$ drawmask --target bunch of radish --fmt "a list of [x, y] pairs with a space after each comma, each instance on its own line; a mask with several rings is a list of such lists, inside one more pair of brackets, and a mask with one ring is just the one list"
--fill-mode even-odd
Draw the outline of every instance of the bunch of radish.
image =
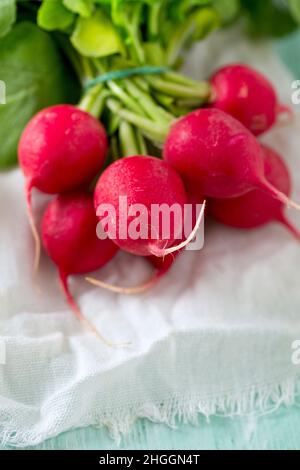
[[[141, 292], [150, 287], [168, 270], [172, 263], [171, 253], [176, 253], [186, 242], [174, 247], [175, 239], [168, 240], [167, 247], [159, 239], [141, 244], [137, 241], [100, 239], [96, 232], [97, 225], [96, 208], [101, 201], [117, 205], [119, 194], [128, 196], [131, 202], [143, 203], [150, 210], [152, 203], [183, 204], [187, 202], [186, 192], [180, 177], [170, 165], [157, 158], [140, 156], [120, 160], [109, 166], [100, 177], [93, 196], [89, 186], [103, 167], [108, 147], [108, 139], [103, 126], [95, 117], [73, 106], [67, 105], [59, 105], [41, 111], [29, 122], [22, 135], [19, 145], [19, 162], [26, 178], [26, 195], [28, 216], [36, 244], [36, 255], [35, 264], [37, 269], [40, 255], [40, 238], [32, 209], [32, 189], [35, 188], [47, 194], [57, 194], [46, 209], [41, 224], [41, 237], [46, 252], [57, 266], [62, 287], [70, 306], [78, 318], [100, 337], [101, 335], [82, 315], [70, 292], [67, 281], [70, 275], [86, 274], [99, 269], [112, 260], [119, 248], [139, 256], [146, 256], [158, 272], [145, 284], [132, 288], [118, 288], [90, 278], [90, 281], [116, 292], [121, 292], [129, 294]], [[156, 262], [156, 257], [161, 257], [161, 263]], [[156, 186], [156, 193], [151, 192]]]
[[280, 104], [274, 87], [262, 74], [249, 67], [238, 64], [225, 67], [216, 72], [211, 79], [212, 89], [212, 99], [210, 108], [197, 110], [180, 119], [172, 126], [164, 146], [164, 157], [182, 176], [188, 191], [198, 194], [200, 199], [204, 196], [208, 198], [210, 215], [223, 224], [238, 228], [255, 228], [273, 221], [281, 222], [299, 240], [300, 233], [287, 218], [285, 212], [286, 207], [292, 207], [299, 210], [300, 206], [291, 200], [291, 179], [289, 171], [282, 157], [273, 150], [260, 144], [256, 137], [271, 129], [276, 123], [281, 113], [287, 113], [291, 116], [292, 112], [288, 107]]
[[[298, 205], [290, 200], [291, 184], [289, 172], [283, 160], [275, 151], [260, 144], [256, 137], [276, 124], [277, 116], [286, 109], [279, 104], [275, 90], [266, 78], [251, 68], [239, 65], [222, 68], [211, 78], [211, 98], [208, 107], [198, 109], [170, 123], [163, 146], [162, 159], [141, 152], [127, 151], [115, 161], [108, 160], [104, 169], [110, 142], [104, 127], [95, 116], [74, 106], [60, 105], [43, 110], [30, 121], [24, 131], [19, 144], [19, 160], [26, 179], [26, 196], [29, 219], [36, 245], [36, 267], [40, 256], [40, 237], [32, 208], [32, 188], [54, 196], [46, 209], [41, 223], [41, 236], [44, 248], [57, 267], [64, 292], [73, 312], [95, 332], [100, 335], [81, 313], [69, 290], [67, 279], [72, 275], [85, 275], [102, 267], [112, 260], [119, 250], [147, 258], [157, 272], [146, 284], [131, 288], [112, 286], [88, 276], [89, 282], [114, 291], [128, 294], [139, 293], [150, 287], [169, 270], [178, 253], [193, 239], [202, 219], [205, 203], [200, 215], [193, 219], [194, 226], [190, 234], [178, 242], [175, 235], [182, 227], [173, 225], [168, 241], [160, 237], [160, 225], [153, 227], [158, 238], [136, 239], [113, 237], [112, 233], [122, 218], [119, 205], [120, 197], [126, 196], [130, 204], [142, 204], [150, 215], [152, 204], [178, 205], [182, 207], [189, 202], [202, 204], [208, 198], [210, 214], [222, 223], [240, 228], [253, 228], [275, 220], [286, 226], [299, 239], [299, 233], [287, 219], [284, 211], [287, 206], [299, 209]], [[109, 239], [98, 238], [96, 231], [98, 222], [97, 207], [106, 203], [115, 208], [116, 217], [108, 227], [102, 227]], [[116, 113], [126, 129], [126, 114], [120, 115], [117, 108]], [[138, 130], [143, 133], [143, 126]]]

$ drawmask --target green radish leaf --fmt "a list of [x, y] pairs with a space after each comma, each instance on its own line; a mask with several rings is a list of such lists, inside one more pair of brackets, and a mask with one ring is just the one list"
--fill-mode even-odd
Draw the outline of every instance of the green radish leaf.
[[214, 7], [218, 13], [221, 19], [222, 24], [226, 24], [232, 22], [238, 15], [240, 11], [241, 7], [240, 0], [213, 0], [213, 3], [212, 1]]
[[59, 30], [63, 31], [67, 29], [71, 26], [73, 22], [75, 17], [74, 13], [70, 11], [63, 5], [62, 0], [44, 0], [38, 11], [37, 22], [40, 27], [48, 31]]
[[2, 37], [6, 35], [11, 29], [16, 19], [16, 5], [15, 0], [1, 0], [0, 5], [0, 37]]
[[212, 8], [203, 8], [198, 10], [195, 16], [196, 31], [194, 35], [194, 40], [199, 40], [203, 39], [220, 26], [220, 18], [216, 10]]
[[171, 1], [170, 9], [170, 13], [171, 17], [178, 21], [182, 21], [186, 19], [186, 16], [190, 13], [195, 9], [197, 9], [202, 6], [211, 6], [213, 0], [176, 0], [172, 2]]
[[77, 102], [79, 95], [79, 86], [73, 74], [63, 61], [60, 53], [55, 43], [49, 34], [41, 30], [31, 22], [23, 22], [16, 25], [9, 34], [0, 41], [0, 79], [6, 84], [6, 104], [0, 104], [0, 168], [9, 167], [17, 162], [17, 146], [22, 131], [29, 120], [38, 110], [51, 105], [67, 102]]
[[120, 36], [110, 20], [102, 10], [98, 9], [92, 17], [88, 18], [78, 18], [75, 29], [71, 37], [71, 41], [73, 45], [83, 56], [90, 57], [104, 57], [119, 53], [123, 54], [124, 50]]
[[83, 17], [86, 18], [90, 17], [93, 11], [93, 0], [63, 0], [63, 4], [66, 8], [74, 13], [78, 14]]
[[291, 11], [292, 14], [295, 20], [299, 23], [300, 23], [300, 0], [289, 0], [289, 4]]
[[248, 29], [251, 36], [256, 37], [282, 37], [294, 31], [298, 26], [295, 20], [291, 15], [291, 11], [287, 2], [271, 0], [265, 0], [261, 1], [255, 0], [241, 0], [248, 23]]

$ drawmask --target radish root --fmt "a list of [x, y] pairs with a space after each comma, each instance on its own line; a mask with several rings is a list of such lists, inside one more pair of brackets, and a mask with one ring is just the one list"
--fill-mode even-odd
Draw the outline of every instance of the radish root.
[[163, 276], [167, 270], [162, 269], [156, 272], [149, 280], [142, 284], [137, 286], [131, 287], [124, 287], [112, 285], [96, 279], [91, 277], [85, 277], [86, 281], [93, 285], [97, 286], [110, 291], [116, 293], [127, 295], [134, 295], [143, 293], [152, 288], [159, 280]]
[[290, 222], [284, 214], [281, 214], [279, 218], [278, 216], [278, 221], [283, 225], [284, 225], [289, 232], [295, 237], [298, 242], [300, 242], [300, 232], [295, 225]]
[[280, 191], [278, 190], [271, 184], [266, 180], [265, 180], [260, 184], [257, 186], [263, 191], [281, 202], [289, 208], [292, 208], [298, 210], [296, 211], [300, 211], [300, 205], [295, 202], [292, 200], [286, 195]]
[[174, 253], [186, 247], [194, 238], [199, 228], [203, 218], [205, 210], [206, 205], [206, 201], [202, 202], [202, 207], [193, 230], [192, 231], [188, 238], [182, 242], [178, 245], [165, 249], [159, 249], [155, 247], [152, 250], [152, 255], [159, 257], [164, 257], [172, 253]]
[[109, 341], [99, 332], [93, 324], [89, 322], [85, 316], [82, 313], [80, 309], [74, 299], [69, 289], [67, 277], [66, 273], [60, 272], [59, 275], [60, 282], [67, 301], [70, 307], [75, 315], [82, 324], [86, 327], [93, 333], [105, 344], [109, 347], [115, 348], [119, 348], [128, 346], [132, 343], [124, 343], [116, 344]]
[[41, 243], [40, 238], [34, 218], [32, 207], [32, 184], [30, 181], [29, 183], [26, 187], [26, 194], [27, 214], [29, 223], [33, 237], [35, 245], [34, 269], [35, 273], [36, 272], [38, 271], [41, 253]]

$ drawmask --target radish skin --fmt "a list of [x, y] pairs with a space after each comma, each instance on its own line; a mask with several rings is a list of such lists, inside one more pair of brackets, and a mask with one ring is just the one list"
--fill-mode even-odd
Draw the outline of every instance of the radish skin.
[[[101, 268], [109, 262], [115, 255], [118, 251], [118, 247], [108, 239], [104, 240], [98, 239], [96, 232], [97, 223], [98, 223], [94, 210], [92, 195], [86, 192], [74, 192], [56, 196], [48, 205], [42, 219], [42, 240], [44, 248], [49, 256], [58, 268], [61, 284], [67, 300], [72, 310], [77, 317], [83, 324], [88, 325], [90, 330], [97, 334], [97, 336], [103, 340], [103, 338], [93, 325], [83, 316], [73, 297], [70, 292], [68, 284], [68, 277], [72, 275], [86, 274]], [[105, 342], [111, 346], [113, 344], [106, 341]]]
[[212, 106], [221, 110], [233, 116], [255, 135], [258, 136], [265, 132], [274, 126], [279, 116], [282, 112], [286, 113], [287, 107], [280, 105], [276, 91], [270, 81], [262, 74], [256, 70], [248, 66], [239, 64], [233, 64], [224, 67], [215, 72], [210, 81], [213, 90], [214, 100]]
[[[285, 205], [280, 201], [271, 197], [257, 188], [238, 198], [222, 200], [217, 199], [209, 201], [209, 213], [219, 222], [229, 226], [244, 229], [249, 229], [259, 227], [267, 224], [276, 221], [282, 224], [300, 241], [300, 232], [287, 218], [284, 211]], [[289, 171], [282, 157], [270, 147], [262, 146], [264, 154], [265, 175], [269, 182], [288, 197], [291, 195], [291, 180]]]
[[258, 141], [243, 125], [234, 118], [218, 109], [199, 109], [178, 120], [172, 127], [164, 145], [164, 159], [175, 168], [185, 181], [187, 186], [192, 185], [197, 185], [199, 193], [211, 198], [225, 199], [242, 196], [251, 190], [258, 188], [286, 205], [300, 210], [300, 206], [292, 201], [283, 193], [274, 187], [265, 177], [263, 151]]
[[104, 164], [108, 146], [106, 133], [100, 122], [91, 115], [71, 105], [57, 105], [42, 110], [31, 119], [24, 130], [19, 143], [18, 152], [20, 165], [26, 179], [26, 196], [28, 217], [36, 245], [35, 267], [38, 264], [40, 245], [32, 211], [31, 194], [33, 187], [47, 194], [55, 194], [74, 190], [83, 185], [90, 183]]
[[[175, 204], [179, 206], [184, 215], [184, 206], [187, 202], [186, 192], [182, 180], [171, 166], [157, 158], [146, 156], [133, 156], [116, 161], [105, 170], [100, 177], [95, 190], [94, 200], [96, 211], [105, 204], [111, 205], [115, 211], [115, 216], [111, 222], [110, 227], [103, 227], [107, 234], [121, 249], [130, 253], [141, 256], [149, 256], [154, 255], [163, 257], [174, 251], [178, 251], [183, 246], [174, 247], [176, 233], [180, 232], [183, 226], [183, 220], [180, 220], [180, 225], [171, 219], [170, 238], [166, 240], [160, 239], [161, 227], [151, 225], [151, 206], [165, 204], [169, 208]], [[142, 205], [146, 209], [148, 220], [148, 225], [145, 229], [148, 235], [143, 240], [140, 236], [136, 241], [129, 236], [121, 237], [119, 229], [123, 222], [122, 216], [119, 205], [121, 197], [127, 197], [128, 207], [138, 204]], [[128, 216], [126, 222], [125, 231], [135, 217]], [[157, 239], [151, 239], [150, 228], [157, 234]]]
[[[128, 295], [132, 295], [144, 293], [151, 288], [170, 270], [181, 251], [177, 249], [177, 250], [162, 257], [160, 257], [153, 255], [146, 257], [149, 262], [156, 270], [155, 274], [146, 282], [134, 287], [124, 287], [108, 284], [91, 277], [87, 277], [86, 280], [90, 283], [96, 286], [116, 293]], [[203, 196], [199, 194], [197, 187], [187, 187], [188, 202], [193, 205], [192, 216], [192, 227], [197, 223], [197, 215], [196, 210], [197, 204], [203, 204], [204, 200]]]

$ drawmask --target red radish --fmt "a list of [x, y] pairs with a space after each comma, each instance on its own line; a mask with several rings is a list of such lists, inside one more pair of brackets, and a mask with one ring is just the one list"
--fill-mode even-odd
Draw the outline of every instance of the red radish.
[[[187, 197], [181, 178], [171, 166], [157, 158], [144, 156], [132, 156], [115, 162], [106, 169], [100, 177], [95, 190], [94, 202], [97, 213], [108, 236], [123, 250], [136, 255], [145, 256], [153, 255], [163, 257], [184, 247], [190, 242], [199, 226], [203, 215], [203, 210], [200, 215], [195, 228], [189, 237], [179, 245], [173, 246], [176, 240], [182, 232], [183, 226], [184, 206], [187, 202]], [[170, 232], [169, 237], [162, 237], [162, 227], [161, 220], [152, 221], [151, 212], [154, 206], [163, 206], [168, 211], [175, 203], [181, 211], [182, 216], [180, 220], [174, 220], [174, 217], [170, 217]], [[142, 215], [139, 230], [143, 235], [134, 239], [128, 232], [131, 224], [139, 215], [128, 213], [137, 203], [141, 209], [140, 214]], [[108, 223], [104, 222], [106, 215], [99, 213], [99, 208], [104, 208], [106, 204], [114, 209], [114, 214], [110, 214]], [[120, 207], [127, 204], [128, 208]]]
[[164, 159], [175, 168], [185, 181], [187, 185], [198, 185], [198, 192], [208, 197], [222, 199], [240, 196], [255, 188], [261, 189], [271, 196], [285, 204], [299, 209], [298, 205], [293, 202], [285, 195], [268, 182], [264, 174], [264, 165], [263, 152], [259, 143], [253, 135], [239, 122], [234, 118], [218, 109], [199, 109], [178, 120], [172, 127], [165, 143], [164, 150]]
[[100, 122], [91, 115], [71, 105], [58, 105], [44, 109], [31, 119], [27, 125], [20, 139], [18, 152], [20, 164], [26, 178], [26, 194], [29, 220], [36, 242], [36, 261], [38, 260], [39, 248], [39, 238], [34, 221], [31, 204], [31, 189], [36, 188], [43, 192], [51, 194], [60, 193], [76, 189], [82, 185], [90, 182], [96, 175], [103, 165], [108, 147], [106, 132]]
[[[123, 287], [111, 285], [98, 280], [94, 278], [88, 277], [86, 279], [89, 283], [113, 292], [123, 294], [130, 295], [143, 293], [151, 288], [170, 270], [181, 251], [177, 251], [164, 257], [150, 256], [146, 257], [146, 259], [156, 270], [155, 274], [147, 281], [135, 287]], [[197, 187], [193, 188], [188, 187], [187, 190], [189, 204], [193, 204], [191, 226], [193, 227], [197, 222], [197, 217], [196, 204], [203, 204], [204, 200], [203, 196], [199, 194]]]
[[58, 268], [62, 286], [70, 307], [78, 318], [99, 336], [98, 332], [83, 316], [75, 302], [69, 290], [67, 280], [70, 275], [85, 274], [89, 272], [94, 271], [102, 267], [112, 259], [118, 251], [118, 247], [109, 239], [101, 240], [97, 237], [96, 230], [98, 222], [95, 214], [92, 195], [85, 192], [76, 192], [74, 193], [68, 193], [56, 196], [48, 205], [42, 220], [42, 240], [46, 251]]
[[200, 192], [198, 184], [194, 182], [190, 182], [190, 184], [186, 185], [186, 189], [188, 200], [189, 203], [193, 205], [193, 214], [192, 212], [193, 219], [193, 223], [195, 223], [195, 221], [196, 213], [195, 208], [197, 204], [202, 204], [205, 200], [205, 198], [201, 192]]
[[279, 104], [277, 94], [273, 86], [268, 79], [259, 72], [248, 66], [237, 64], [226, 66], [217, 71], [212, 77], [210, 81], [213, 89], [214, 99], [212, 106], [230, 114], [238, 120], [255, 135], [257, 136], [265, 132], [273, 126], [277, 120], [278, 114], [282, 113], [291, 112], [288, 108]]
[[[215, 199], [209, 202], [210, 214], [217, 220], [222, 223], [233, 227], [246, 229], [259, 227], [271, 222], [275, 221], [279, 222], [288, 228], [299, 241], [300, 239], [300, 233], [288, 220], [284, 212], [284, 205], [280, 201], [273, 198], [259, 190], [254, 190], [238, 198], [222, 200]], [[264, 158], [265, 174], [268, 181], [278, 189], [288, 196], [290, 196], [291, 190], [291, 180], [289, 172], [282, 158], [275, 151], [268, 147], [264, 146]]]
[[175, 252], [175, 253], [170, 254], [163, 258], [154, 256], [149, 256], [151, 257], [146, 258], [153, 267], [154, 267], [164, 274], [172, 267], [174, 263], [177, 256], [178, 256], [179, 252]]

